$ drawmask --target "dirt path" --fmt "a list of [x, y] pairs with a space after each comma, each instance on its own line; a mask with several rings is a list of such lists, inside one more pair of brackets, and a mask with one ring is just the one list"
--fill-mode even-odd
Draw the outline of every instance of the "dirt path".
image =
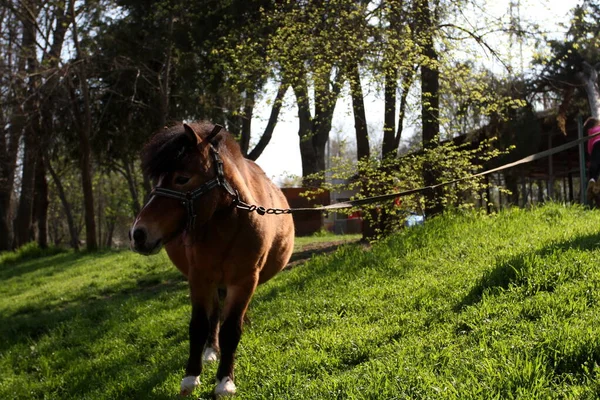
[[291, 257], [286, 269], [289, 269], [302, 264], [309, 260], [314, 255], [331, 253], [338, 249], [341, 245], [360, 243], [359, 238], [354, 240], [342, 240], [326, 242], [315, 242], [304, 245], [301, 250], [294, 252]]

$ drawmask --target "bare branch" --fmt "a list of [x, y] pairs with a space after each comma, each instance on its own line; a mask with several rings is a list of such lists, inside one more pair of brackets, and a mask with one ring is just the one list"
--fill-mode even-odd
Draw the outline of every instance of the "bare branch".
[[439, 29], [448, 27], [456, 29], [461, 31], [465, 33], [474, 39], [482, 48], [486, 49], [503, 65], [506, 70], [510, 73], [512, 72], [512, 68], [504, 62], [497, 52], [484, 40], [482, 36], [465, 28], [458, 26], [454, 24], [440, 24]]

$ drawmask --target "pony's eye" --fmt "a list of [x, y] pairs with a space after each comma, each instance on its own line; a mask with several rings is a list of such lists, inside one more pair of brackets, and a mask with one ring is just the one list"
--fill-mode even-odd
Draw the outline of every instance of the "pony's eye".
[[190, 179], [189, 177], [183, 176], [177, 176], [174, 181], [175, 184], [179, 185], [183, 185], [187, 183]]

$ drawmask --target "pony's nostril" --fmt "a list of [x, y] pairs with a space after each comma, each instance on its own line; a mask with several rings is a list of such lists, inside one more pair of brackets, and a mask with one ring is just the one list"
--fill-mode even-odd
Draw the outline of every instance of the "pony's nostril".
[[146, 233], [144, 229], [140, 228], [136, 228], [133, 232], [133, 238], [136, 243], [141, 243], [145, 242], [146, 238]]

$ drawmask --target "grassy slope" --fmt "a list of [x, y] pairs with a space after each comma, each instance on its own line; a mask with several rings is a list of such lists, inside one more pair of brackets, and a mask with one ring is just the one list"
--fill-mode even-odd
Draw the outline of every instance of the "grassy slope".
[[[307, 265], [283, 273], [259, 289], [249, 312], [252, 323], [246, 327], [238, 352], [236, 375], [241, 399], [382, 399], [405, 398], [459, 399], [478, 398], [600, 398], [600, 328], [598, 322], [600, 315], [600, 212], [550, 205], [532, 211], [514, 210], [494, 216], [447, 216], [430, 221], [426, 226], [407, 230], [367, 250], [359, 246], [347, 246], [330, 256], [313, 258]], [[105, 399], [130, 398], [175, 399], [187, 352], [187, 325], [189, 314], [186, 284], [169, 265], [164, 254], [149, 259], [125, 252], [83, 256], [69, 253], [0, 266], [0, 398]], [[196, 395], [209, 399], [216, 367], [208, 366]]]

